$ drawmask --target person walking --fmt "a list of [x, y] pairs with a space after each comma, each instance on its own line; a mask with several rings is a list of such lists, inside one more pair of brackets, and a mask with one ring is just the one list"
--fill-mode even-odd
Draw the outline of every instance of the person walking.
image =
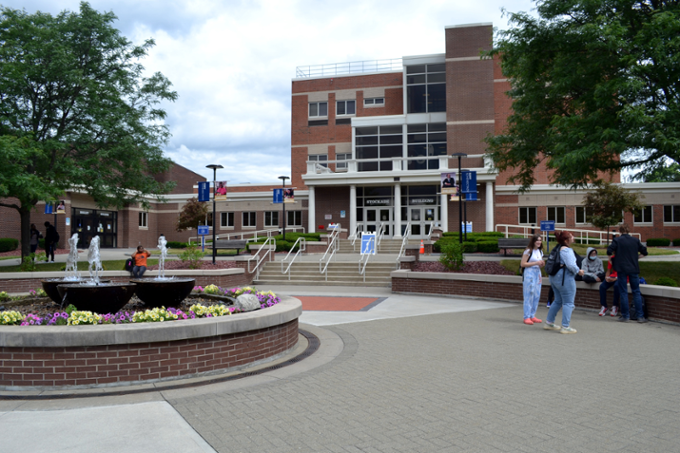
[[541, 268], [546, 264], [543, 259], [542, 244], [542, 237], [539, 235], [533, 235], [523, 253], [520, 265], [523, 269], [524, 324], [531, 325], [538, 323], [542, 323], [542, 320], [535, 317], [540, 297], [542, 282]]
[[604, 280], [599, 287], [600, 297], [600, 302], [602, 307], [599, 313], [599, 316], [605, 316], [608, 310], [607, 301], [607, 290], [611, 287], [613, 287], [613, 306], [611, 312], [612, 317], [616, 316], [619, 310], [620, 304], [620, 295], [617, 283], [617, 272], [613, 270], [613, 262], [616, 256], [612, 255], [609, 259], [607, 269]]
[[[550, 282], [555, 294], [555, 299], [549, 309], [544, 329], [549, 330], [557, 330], [564, 334], [570, 334], [577, 333], [576, 329], [570, 327], [570, 321], [574, 306], [576, 292], [575, 275], [583, 275], [584, 271], [577, 266], [576, 258], [573, 251], [570, 246], [575, 240], [572, 234], [566, 231], [562, 231], [555, 234], [558, 246], [561, 267], [555, 275], [549, 275]], [[557, 313], [562, 308], [562, 321], [561, 326], [555, 325], [555, 320]]]
[[644, 317], [641, 294], [639, 286], [640, 282], [639, 275], [639, 255], [648, 256], [647, 248], [641, 243], [639, 239], [630, 236], [630, 230], [628, 224], [622, 224], [619, 228], [620, 235], [610, 243], [607, 249], [607, 255], [617, 255], [612, 266], [617, 273], [617, 284], [620, 296], [621, 317], [618, 321], [626, 322], [630, 322], [630, 316], [627, 284], [630, 284], [637, 315], [637, 321], [645, 324], [648, 320]]
[[133, 278], [141, 278], [145, 272], [147, 268], [147, 257], [151, 256], [149, 252], [145, 250], [143, 246], [139, 245], [137, 250], [132, 256], [134, 263], [133, 270]]
[[44, 226], [46, 227], [45, 242], [46, 258], [46, 262], [54, 262], [54, 254], [55, 250], [59, 237], [55, 227], [51, 225], [49, 221], [45, 221]]
[[31, 224], [30, 227], [30, 252], [31, 254], [35, 254], [39, 244], [39, 239], [43, 237], [42, 235], [37, 228], [35, 224]]

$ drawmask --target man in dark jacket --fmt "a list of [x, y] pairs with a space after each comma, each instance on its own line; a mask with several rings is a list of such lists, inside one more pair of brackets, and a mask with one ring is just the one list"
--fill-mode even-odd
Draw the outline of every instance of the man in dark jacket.
[[639, 255], [648, 256], [647, 248], [636, 238], [630, 237], [628, 225], [622, 224], [619, 229], [621, 235], [612, 241], [607, 250], [607, 255], [616, 255], [613, 266], [618, 275], [617, 284], [621, 298], [620, 302], [621, 308], [621, 322], [628, 322], [630, 318], [627, 285], [630, 284], [637, 315], [638, 322], [643, 323], [647, 322], [643, 314], [642, 301], [639, 286]]
[[50, 256], [51, 258], [51, 262], [54, 262], [54, 250], [58, 241], [58, 234], [55, 227], [51, 225], [49, 221], [45, 221], [44, 225], [46, 228], [45, 242], [46, 258], [46, 262], [50, 262]]

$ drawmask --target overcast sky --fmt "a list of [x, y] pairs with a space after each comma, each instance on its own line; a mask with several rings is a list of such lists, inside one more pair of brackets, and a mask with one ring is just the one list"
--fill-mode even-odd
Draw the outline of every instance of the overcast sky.
[[[142, 62], [149, 74], [160, 71], [171, 81], [180, 98], [175, 102], [164, 105], [172, 136], [164, 151], [169, 158], [211, 180], [213, 171], [204, 167], [209, 164], [222, 164], [226, 169], [218, 171], [218, 180], [227, 180], [231, 183], [279, 183], [277, 176], [290, 174], [290, 126], [291, 82], [299, 66], [394, 58], [410, 55], [444, 53], [444, 26], [491, 21], [498, 30], [507, 28], [507, 18], [502, 16], [501, 7], [513, 12], [532, 10], [534, 2], [527, 0], [348, 0], [342, 2], [314, 0], [91, 0], [90, 5], [100, 11], [112, 11], [119, 17], [114, 26], [136, 45], [151, 37], [157, 44]], [[76, 0], [0, 0], [0, 4], [32, 13], [38, 10], [54, 14], [66, 9], [78, 11], [80, 2]]]

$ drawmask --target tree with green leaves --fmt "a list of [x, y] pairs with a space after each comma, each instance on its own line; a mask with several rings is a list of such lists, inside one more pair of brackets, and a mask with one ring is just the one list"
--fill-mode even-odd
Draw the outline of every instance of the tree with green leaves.
[[607, 230], [607, 236], [609, 239], [609, 231], [611, 226], [618, 225], [623, 219], [623, 212], [637, 213], [643, 208], [639, 194], [628, 190], [619, 185], [607, 182], [600, 182], [590, 191], [584, 196], [582, 204], [588, 214], [590, 214], [589, 221], [592, 225], [603, 230]]
[[190, 228], [196, 229], [205, 222], [207, 215], [208, 217], [209, 209], [208, 204], [204, 202], [199, 202], [197, 198], [192, 198], [183, 206], [178, 220], [177, 229], [178, 233], [184, 231]]
[[515, 171], [513, 180], [525, 192], [534, 182], [534, 170], [543, 160], [553, 172], [552, 182], [571, 187], [584, 187], [602, 178], [602, 172], [613, 174], [627, 168], [657, 168], [665, 165], [667, 158], [680, 162], [680, 0], [537, 0], [537, 17], [523, 12], [509, 14], [511, 28], [500, 32], [496, 43], [489, 55], [499, 58], [504, 76], [509, 79], [511, 87], [508, 94], [512, 100], [512, 110], [505, 132], [487, 137], [488, 151], [497, 169]]
[[163, 156], [161, 147], [169, 138], [169, 128], [163, 123], [166, 113], [159, 105], [162, 101], [174, 101], [178, 94], [170, 89], [171, 84], [160, 72], [146, 77], [140, 61], [155, 43], [149, 39], [141, 45], [132, 45], [112, 24], [117, 18], [112, 12], [99, 13], [83, 1], [78, 12], [65, 11], [55, 16], [39, 12], [33, 13], [0, 7], [0, 160], [0, 205], [18, 210], [21, 221], [21, 256], [29, 254], [30, 214], [38, 202], [56, 200], [68, 190], [88, 193], [101, 208], [141, 202], [146, 207], [145, 195], [154, 194], [160, 200], [175, 184], [157, 182], [154, 176], [167, 170], [172, 162]]
[[674, 162], [669, 165], [660, 167], [656, 167], [647, 171], [643, 171], [635, 175], [635, 179], [640, 179], [646, 182], [680, 182], [680, 164]]

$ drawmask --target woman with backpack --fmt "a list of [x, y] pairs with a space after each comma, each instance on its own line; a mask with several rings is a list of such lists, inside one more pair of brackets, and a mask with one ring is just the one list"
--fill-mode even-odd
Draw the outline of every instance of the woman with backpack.
[[531, 325], [542, 322], [542, 320], [535, 317], [540, 297], [542, 282], [541, 268], [546, 264], [543, 260], [542, 245], [542, 237], [539, 235], [533, 235], [523, 253], [520, 265], [523, 271], [524, 320], [524, 324]]
[[[572, 234], [566, 231], [562, 231], [555, 234], [558, 244], [550, 255], [549, 259], [550, 263], [546, 270], [549, 274], [549, 279], [555, 294], [555, 299], [550, 308], [544, 325], [544, 329], [549, 330], [557, 330], [564, 334], [568, 334], [577, 333], [576, 329], [570, 327], [570, 321], [572, 312], [574, 308], [574, 303], [576, 292], [575, 275], [583, 275], [584, 271], [580, 269], [577, 264], [575, 255], [570, 246], [575, 240]], [[557, 313], [562, 308], [562, 321], [561, 326], [555, 324], [555, 320]]]

